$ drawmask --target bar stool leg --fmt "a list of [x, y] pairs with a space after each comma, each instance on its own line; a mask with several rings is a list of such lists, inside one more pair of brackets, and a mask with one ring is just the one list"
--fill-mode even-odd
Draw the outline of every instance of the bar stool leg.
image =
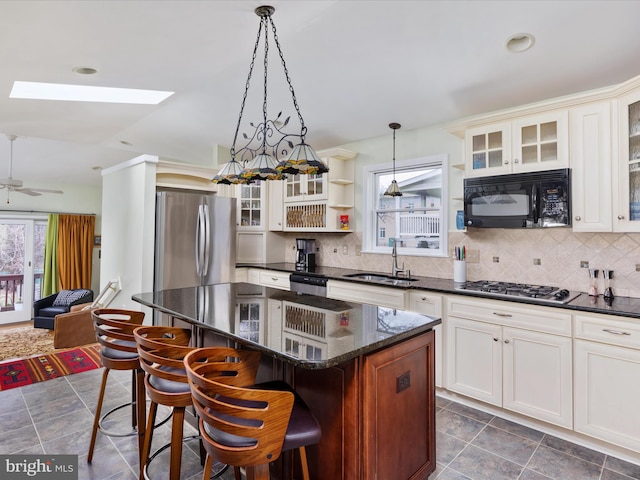
[[106, 386], [107, 382], [107, 378], [109, 373], [109, 369], [105, 367], [103, 373], [101, 386], [93, 424], [92, 431], [91, 439], [89, 449], [87, 461], [91, 463], [93, 455], [99, 424]]
[[[140, 467], [142, 469], [142, 454], [146, 433], [146, 392], [144, 382], [145, 372], [141, 369], [137, 369], [135, 377], [136, 405], [136, 410], [137, 418], [136, 420], [138, 432], [138, 447]], [[150, 429], [153, 430], [153, 424]]]
[[151, 402], [148, 417], [144, 438], [143, 447], [140, 453], [140, 480], [144, 480], [144, 470], [148, 461], [152, 441], [153, 437], [154, 428], [153, 427], [155, 422], [158, 404], [154, 402]]
[[170, 464], [170, 480], [180, 480], [181, 458], [182, 452], [183, 430], [183, 425], [185, 413], [185, 407], [174, 407], [172, 425]]

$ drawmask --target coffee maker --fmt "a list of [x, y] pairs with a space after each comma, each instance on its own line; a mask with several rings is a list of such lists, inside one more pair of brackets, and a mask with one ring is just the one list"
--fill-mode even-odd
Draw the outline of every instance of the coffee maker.
[[312, 269], [316, 266], [315, 257], [315, 239], [310, 239], [298, 238], [296, 241], [296, 271], [308, 271]]

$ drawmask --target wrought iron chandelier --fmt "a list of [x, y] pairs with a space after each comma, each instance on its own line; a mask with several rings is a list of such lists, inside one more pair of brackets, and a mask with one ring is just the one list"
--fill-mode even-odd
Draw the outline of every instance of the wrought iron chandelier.
[[[272, 18], [275, 9], [270, 6], [260, 6], [254, 10], [260, 18], [260, 24], [242, 100], [239, 117], [230, 151], [231, 159], [212, 179], [212, 183], [227, 184], [245, 184], [260, 180], [280, 180], [295, 174], [312, 174], [319, 175], [328, 172], [328, 168], [313, 149], [305, 141], [307, 130], [293, 88]], [[271, 28], [274, 41], [278, 51], [301, 128], [300, 134], [288, 133], [283, 129], [288, 126], [290, 116], [281, 121], [282, 111], [272, 120], [267, 117], [268, 54], [269, 46], [269, 25]], [[241, 148], [236, 148], [249, 86], [263, 30], [264, 30], [264, 83], [262, 113], [262, 122], [257, 125], [249, 124], [255, 129], [251, 135], [242, 134], [246, 142]]]
[[395, 177], [396, 171], [396, 167], [395, 150], [396, 130], [402, 126], [398, 123], [390, 123], [389, 126], [393, 131], [393, 179], [390, 185], [386, 191], [385, 191], [384, 195], [389, 196], [401, 196], [403, 195], [399, 188]]

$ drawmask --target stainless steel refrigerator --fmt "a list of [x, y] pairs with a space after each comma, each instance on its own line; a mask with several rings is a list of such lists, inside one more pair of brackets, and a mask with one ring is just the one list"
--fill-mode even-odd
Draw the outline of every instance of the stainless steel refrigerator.
[[167, 190], [156, 193], [155, 273], [154, 278], [154, 291], [213, 284], [233, 281], [235, 266], [236, 199], [194, 192], [172, 191]]

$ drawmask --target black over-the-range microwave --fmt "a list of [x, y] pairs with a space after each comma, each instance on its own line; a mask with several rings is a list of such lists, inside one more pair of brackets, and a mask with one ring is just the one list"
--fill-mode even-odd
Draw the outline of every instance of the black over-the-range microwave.
[[571, 172], [569, 168], [546, 171], [471, 178], [464, 179], [464, 222], [467, 227], [492, 228], [524, 228], [565, 227], [571, 225]]

